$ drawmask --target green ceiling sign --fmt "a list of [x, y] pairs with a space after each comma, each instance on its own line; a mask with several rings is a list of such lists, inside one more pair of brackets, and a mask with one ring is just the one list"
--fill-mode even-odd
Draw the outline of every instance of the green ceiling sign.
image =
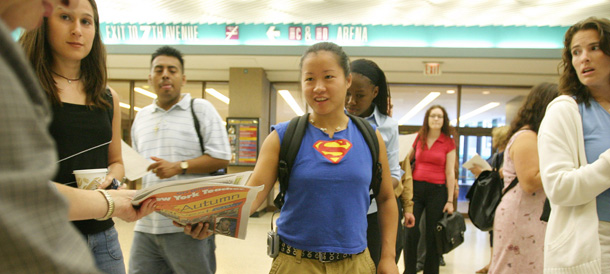
[[568, 27], [486, 26], [482, 27], [391, 26], [373, 25], [325, 25], [303, 24], [148, 24], [141, 23], [131, 24], [122, 24], [102, 23], [100, 27], [103, 40], [107, 45], [156, 45], [160, 44], [179, 45], [252, 45], [297, 46], [308, 45], [323, 41], [334, 42], [343, 46], [376, 47], [441, 47], [456, 48], [524, 48], [555, 49], [562, 48], [563, 36]]

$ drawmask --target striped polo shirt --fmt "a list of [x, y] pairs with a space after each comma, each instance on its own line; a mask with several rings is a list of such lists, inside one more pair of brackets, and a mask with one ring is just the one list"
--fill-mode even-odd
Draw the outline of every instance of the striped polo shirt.
[[[198, 137], [195, 129], [194, 122], [190, 107], [191, 96], [187, 93], [182, 95], [182, 99], [167, 111], [157, 105], [156, 98], [153, 103], [139, 111], [132, 126], [132, 147], [144, 157], [148, 159], [153, 156], [172, 162], [181, 161], [195, 158], [202, 155]], [[218, 159], [230, 160], [230, 147], [225, 127], [220, 116], [211, 103], [204, 99], [196, 99], [193, 107], [200, 123], [200, 128], [206, 154]], [[173, 226], [171, 220], [155, 212], [143, 218], [136, 223], [135, 231], [156, 234], [183, 232], [183, 229]], [[208, 174], [182, 174], [166, 179], [159, 179], [155, 174], [149, 173], [143, 177], [143, 188], [165, 181], [179, 180], [207, 176]]]

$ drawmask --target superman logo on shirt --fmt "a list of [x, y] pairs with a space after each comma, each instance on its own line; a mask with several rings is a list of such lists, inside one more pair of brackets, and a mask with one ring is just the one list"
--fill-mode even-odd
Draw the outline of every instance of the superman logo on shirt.
[[339, 140], [323, 141], [321, 140], [316, 142], [313, 146], [320, 154], [333, 163], [338, 164], [341, 160], [348, 152], [351, 149], [352, 145], [348, 140], [344, 139]]

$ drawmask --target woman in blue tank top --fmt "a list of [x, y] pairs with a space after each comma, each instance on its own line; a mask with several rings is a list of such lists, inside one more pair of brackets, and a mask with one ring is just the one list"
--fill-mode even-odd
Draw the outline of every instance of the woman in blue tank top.
[[[312, 111], [301, 145], [290, 174], [289, 185], [277, 224], [281, 242], [279, 255], [274, 259], [270, 273], [327, 273], [327, 269], [335, 269], [336, 273], [399, 273], [394, 261], [397, 220], [397, 207], [393, 193], [385, 145], [379, 141], [379, 160], [383, 168], [381, 185], [377, 200], [382, 247], [378, 272], [369, 254], [366, 241], [367, 215], [369, 204], [369, 187], [372, 177], [372, 156], [363, 136], [344, 111], [345, 98], [352, 79], [350, 74], [349, 59], [340, 47], [332, 43], [324, 42], [310, 46], [301, 59], [301, 85], [306, 100]], [[251, 208], [254, 212], [265, 199], [276, 182], [280, 147], [288, 122], [273, 126], [272, 131], [263, 144], [256, 166], [248, 184], [254, 186], [265, 185], [264, 191], [260, 192]], [[381, 134], [376, 130], [377, 140], [382, 140]]]
[[[81, 1], [73, 8], [58, 6], [38, 29], [27, 32], [20, 38], [20, 42], [34, 67], [41, 84], [53, 106], [53, 120], [50, 127], [50, 131], [57, 145], [59, 164], [59, 170], [53, 181], [76, 187], [73, 170], [107, 168], [107, 175], [99, 187], [103, 189], [109, 187], [114, 178], [123, 179], [124, 169], [121, 151], [120, 121], [121, 116], [118, 95], [113, 91], [106, 91], [106, 52], [101, 40], [99, 29], [99, 17], [95, 0]], [[113, 221], [106, 216], [106, 220], [94, 219], [73, 222], [86, 239], [92, 251], [98, 267], [106, 273], [125, 273], [125, 267], [122, 253]], [[77, 153], [96, 147], [81, 154]]]

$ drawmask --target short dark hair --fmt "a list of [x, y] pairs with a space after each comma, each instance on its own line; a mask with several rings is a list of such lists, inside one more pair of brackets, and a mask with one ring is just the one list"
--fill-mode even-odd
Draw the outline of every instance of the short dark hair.
[[562, 56], [562, 61], [560, 65], [561, 74], [559, 82], [559, 89], [562, 94], [574, 96], [578, 102], [583, 102], [588, 106], [591, 95], [589, 89], [581, 83], [575, 69], [572, 64], [572, 54], [571, 43], [574, 36], [577, 32], [584, 30], [593, 30], [598, 32], [600, 40], [599, 45], [603, 53], [610, 56], [610, 20], [603, 18], [591, 17], [576, 23], [566, 31], [564, 39], [564, 46]]
[[308, 48], [301, 57], [300, 62], [299, 68], [302, 69], [304, 59], [311, 53], [316, 53], [320, 51], [327, 51], [333, 53], [337, 56], [337, 60], [339, 65], [344, 71], [344, 76], [347, 78], [350, 74], [350, 63], [349, 58], [340, 46], [331, 42], [321, 42], [313, 45]]
[[180, 61], [181, 65], [181, 70], [184, 74], [184, 62], [182, 54], [180, 51], [172, 47], [168, 46], [164, 46], [159, 48], [152, 54], [151, 61], [151, 65], [155, 58], [159, 56], [168, 56], [177, 58]]

